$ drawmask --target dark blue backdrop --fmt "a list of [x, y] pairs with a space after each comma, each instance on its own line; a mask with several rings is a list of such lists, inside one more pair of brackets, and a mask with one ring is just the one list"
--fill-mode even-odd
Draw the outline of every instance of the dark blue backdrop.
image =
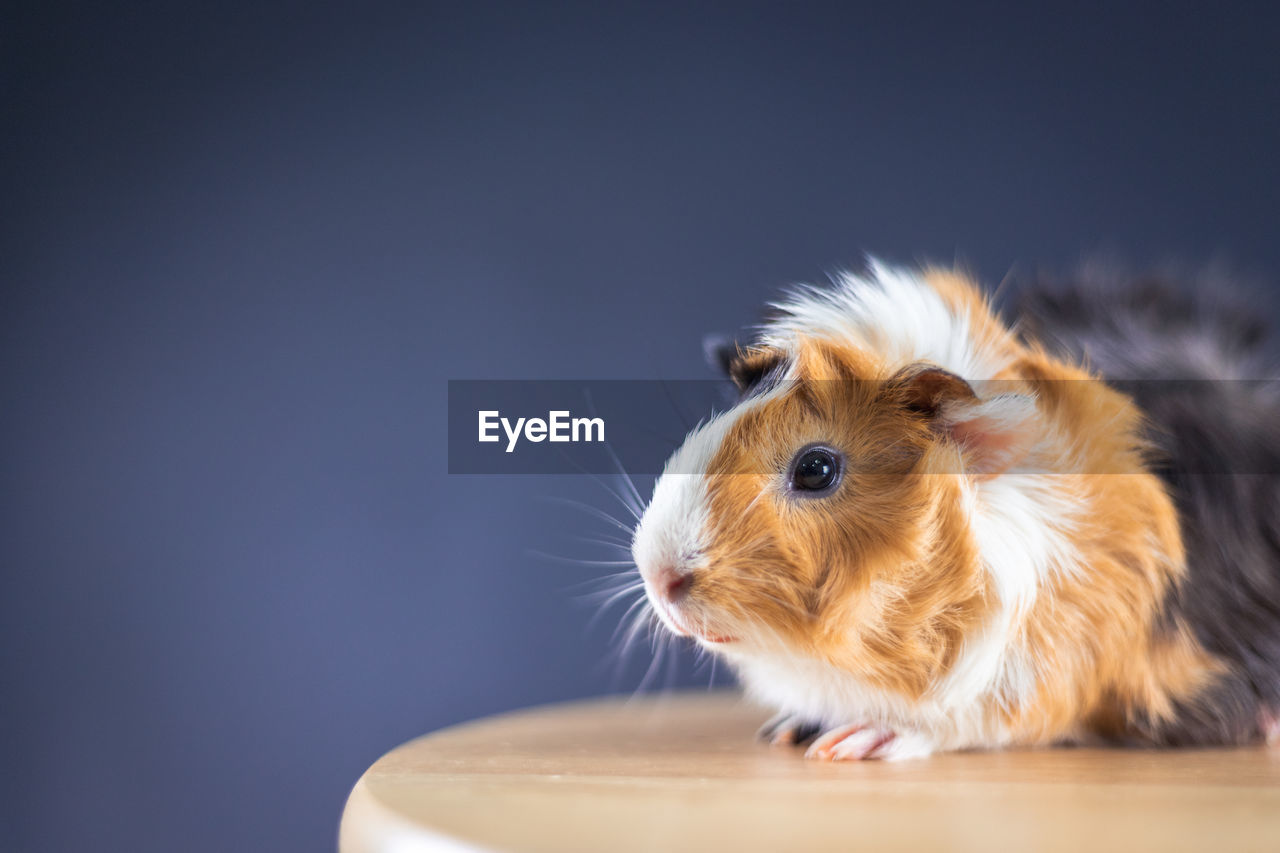
[[[786, 281], [818, 278], [869, 249], [898, 260], [964, 258], [992, 282], [1013, 268], [1070, 267], [1083, 251], [1116, 250], [1132, 261], [1226, 258], [1263, 274], [1280, 270], [1280, 93], [1275, 16], [1262, 4], [1008, 4], [745, 5], [557, 4], [224, 4], [9, 4], [0, 21], [2, 200], [0, 341], [3, 588], [0, 598], [0, 846], [12, 850], [329, 850], [347, 788], [378, 754], [417, 733], [480, 714], [612, 689], [607, 624], [593, 628], [566, 588], [598, 571], [538, 561], [527, 553], [599, 526], [539, 495], [605, 500], [587, 480], [446, 476], [444, 403], [448, 378], [699, 378], [701, 334], [753, 322], [758, 305]], [[706, 681], [682, 663], [675, 681]], [[639, 665], [622, 672], [621, 688], [639, 681]]]

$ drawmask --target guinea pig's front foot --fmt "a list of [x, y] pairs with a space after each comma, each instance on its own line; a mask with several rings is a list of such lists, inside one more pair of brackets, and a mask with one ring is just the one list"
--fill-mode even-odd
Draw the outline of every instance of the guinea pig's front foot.
[[851, 724], [832, 729], [824, 733], [811, 744], [805, 754], [808, 759], [824, 761], [838, 761], [874, 759], [890, 761], [928, 756], [933, 750], [933, 745], [923, 736], [914, 732], [902, 732], [869, 724]]

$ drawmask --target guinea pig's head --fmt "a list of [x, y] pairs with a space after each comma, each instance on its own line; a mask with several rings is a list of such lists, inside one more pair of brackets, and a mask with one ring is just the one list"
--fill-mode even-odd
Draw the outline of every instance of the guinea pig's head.
[[862, 350], [821, 339], [799, 339], [785, 349], [768, 345], [738, 352], [724, 364], [743, 395], [736, 405], [693, 431], [669, 461], [633, 537], [633, 552], [649, 601], [667, 629], [731, 657], [783, 653], [821, 659], [906, 695], [919, 695], [954, 657], [965, 634], [981, 621], [990, 595], [967, 521], [968, 481], [1004, 470], [1018, 454], [1033, 411], [1013, 397], [981, 401], [967, 381], [927, 362], [895, 367]]

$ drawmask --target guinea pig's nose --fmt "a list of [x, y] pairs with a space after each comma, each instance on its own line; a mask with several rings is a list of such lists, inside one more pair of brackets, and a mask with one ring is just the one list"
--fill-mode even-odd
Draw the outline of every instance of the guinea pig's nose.
[[662, 566], [655, 575], [654, 586], [659, 596], [672, 604], [687, 595], [690, 584], [690, 576], [679, 572], [669, 566]]

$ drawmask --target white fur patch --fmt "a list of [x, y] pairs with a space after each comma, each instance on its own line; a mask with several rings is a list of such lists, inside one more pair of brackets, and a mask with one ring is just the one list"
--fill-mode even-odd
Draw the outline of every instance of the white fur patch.
[[712, 442], [703, 429], [693, 432], [677, 454], [682, 460], [680, 473], [666, 471], [657, 481], [653, 495], [633, 535], [632, 546], [633, 558], [643, 574], [660, 565], [685, 566], [706, 550], [710, 533], [708, 529], [709, 516], [706, 477], [697, 473], [685, 473], [684, 465], [697, 462], [690, 457], [713, 453]]
[[[667, 462], [655, 486], [654, 493], [633, 535], [632, 554], [641, 575], [648, 580], [660, 566], [668, 566], [679, 572], [686, 572], [702, 567], [711, 537], [709, 503], [706, 474], [711, 461], [720, 448], [728, 432], [742, 415], [766, 403], [781, 391], [775, 390], [747, 400], [695, 428]], [[654, 608], [666, 622], [665, 610], [661, 606]]]
[[724, 652], [734, 666], [747, 693], [754, 700], [771, 708], [781, 708], [799, 718], [819, 723], [825, 728], [852, 723], [892, 730], [903, 739], [901, 757], [924, 755], [934, 750], [954, 750], [978, 745], [995, 746], [1008, 742], [1008, 733], [991, 727], [991, 720], [977, 703], [963, 708], [948, 708], [928, 697], [917, 703], [866, 684], [854, 673], [839, 669], [820, 660], [780, 648], [735, 647]]
[[936, 686], [935, 695], [944, 708], [957, 709], [990, 694], [1009, 707], [1028, 697], [1034, 688], [1035, 676], [1032, 664], [1013, 651], [1015, 635], [1030, 612], [1043, 581], [1056, 571], [1072, 571], [1079, 557], [1068, 536], [1076, 508], [1054, 476], [1009, 474], [974, 483], [967, 489], [965, 510], [986, 571], [992, 581], [998, 602], [988, 623], [975, 635], [968, 638], [964, 649], [946, 678]]
[[892, 368], [926, 360], [968, 380], [990, 379], [1001, 367], [990, 360], [993, 354], [978, 351], [971, 337], [969, 317], [955, 313], [942, 297], [916, 272], [871, 259], [868, 277], [842, 273], [831, 288], [800, 286], [772, 306], [784, 312], [783, 316], [765, 326], [761, 342], [792, 352], [797, 335], [825, 338], [865, 349], [883, 357]]

